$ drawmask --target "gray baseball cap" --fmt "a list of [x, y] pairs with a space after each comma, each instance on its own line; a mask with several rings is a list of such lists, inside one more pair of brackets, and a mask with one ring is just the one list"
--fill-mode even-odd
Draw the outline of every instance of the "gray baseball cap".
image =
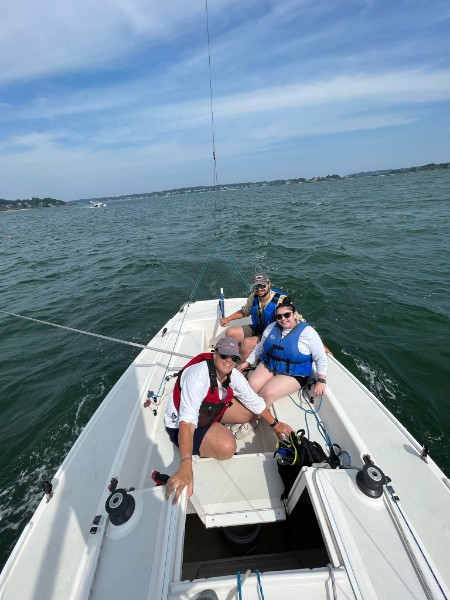
[[224, 336], [218, 340], [215, 346], [215, 350], [223, 354], [237, 356], [241, 359], [238, 342], [233, 338], [228, 336]]

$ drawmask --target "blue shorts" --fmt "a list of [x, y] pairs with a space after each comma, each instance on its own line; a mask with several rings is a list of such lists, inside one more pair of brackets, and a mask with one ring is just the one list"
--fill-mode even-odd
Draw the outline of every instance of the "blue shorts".
[[[207, 432], [209, 428], [207, 427], [199, 427], [195, 429], [193, 439], [193, 446], [192, 455], [200, 455], [200, 447], [204, 437]], [[179, 444], [178, 443], [179, 429], [175, 428], [170, 428], [166, 427], [166, 430], [171, 440], [178, 448]]]

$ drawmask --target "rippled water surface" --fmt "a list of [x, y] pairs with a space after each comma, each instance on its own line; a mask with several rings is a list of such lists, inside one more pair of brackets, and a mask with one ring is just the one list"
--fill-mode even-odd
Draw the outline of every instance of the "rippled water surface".
[[[382, 400], [419, 441], [429, 444], [432, 458], [450, 475], [450, 404], [448, 400], [450, 352], [450, 255], [450, 173], [443, 171], [220, 192], [218, 196], [208, 193], [129, 201], [109, 201], [106, 210], [82, 206], [0, 213], [0, 309], [35, 318], [144, 344], [192, 293], [211, 249], [210, 259], [195, 294], [195, 300], [216, 297], [223, 286], [227, 297], [246, 295], [244, 284], [232, 261], [236, 263], [248, 281], [256, 270], [268, 270], [274, 284], [289, 293], [308, 321], [314, 325], [335, 355]], [[107, 392], [137, 354], [137, 349], [0, 314], [0, 452], [0, 498], [1, 566], [41, 497], [41, 480], [50, 478]], [[222, 231], [224, 244], [211, 244], [217, 230]]]

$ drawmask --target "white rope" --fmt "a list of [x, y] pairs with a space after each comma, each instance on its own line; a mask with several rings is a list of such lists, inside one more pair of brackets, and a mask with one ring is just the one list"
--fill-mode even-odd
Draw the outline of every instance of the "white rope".
[[332, 584], [333, 596], [333, 600], [337, 600], [337, 592], [335, 580], [334, 571], [332, 566], [329, 562], [327, 565], [329, 571]]
[[120, 339], [107, 336], [90, 332], [53, 323], [46, 321], [24, 316], [22, 315], [13, 313], [0, 309], [0, 312], [8, 315], [42, 324], [48, 325], [69, 331], [91, 336], [106, 340], [131, 346], [142, 349], [150, 350], [179, 357], [190, 359], [193, 358], [192, 356], [158, 348], [127, 341]]

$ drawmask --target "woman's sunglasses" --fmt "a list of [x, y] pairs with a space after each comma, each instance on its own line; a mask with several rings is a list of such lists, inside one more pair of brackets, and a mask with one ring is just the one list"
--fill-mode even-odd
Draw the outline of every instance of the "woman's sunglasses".
[[240, 358], [239, 356], [235, 355], [228, 355], [220, 353], [219, 352], [220, 358], [226, 360], [224, 359], [230, 358], [233, 362], [237, 362]]
[[283, 318], [287, 319], [290, 318], [293, 313], [291, 312], [285, 312], [287, 313], [277, 314], [275, 319], [280, 320]]

